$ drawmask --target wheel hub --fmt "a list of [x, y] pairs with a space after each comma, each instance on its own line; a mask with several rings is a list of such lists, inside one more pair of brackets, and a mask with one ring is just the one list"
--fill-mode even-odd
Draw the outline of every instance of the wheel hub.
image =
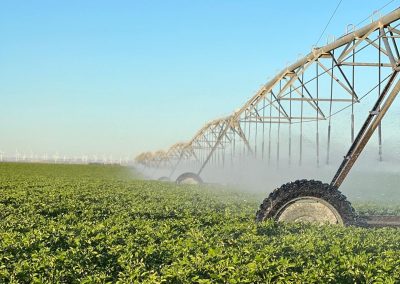
[[186, 178], [184, 179], [179, 183], [184, 184], [193, 184], [191, 185], [199, 184], [199, 182], [193, 178]]
[[321, 224], [325, 223], [332, 224], [343, 224], [343, 221], [336, 209], [330, 204], [324, 200], [319, 198], [313, 197], [300, 197], [290, 201], [280, 208], [277, 214], [277, 220], [283, 222], [302, 222], [317, 223]]

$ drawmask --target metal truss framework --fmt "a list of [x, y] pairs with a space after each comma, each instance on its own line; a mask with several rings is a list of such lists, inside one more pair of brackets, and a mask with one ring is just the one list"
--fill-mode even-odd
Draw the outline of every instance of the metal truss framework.
[[[172, 172], [176, 169], [177, 164], [183, 161], [195, 161], [199, 166], [199, 175], [207, 164], [214, 163], [223, 166], [230, 155], [231, 160], [238, 155], [251, 155], [270, 163], [273, 157], [277, 164], [283, 154], [291, 163], [295, 158], [300, 166], [303, 161], [303, 144], [306, 135], [313, 131], [317, 166], [322, 162], [329, 163], [331, 153], [332, 127], [339, 113], [348, 113], [349, 135], [352, 146], [337, 174], [332, 182], [334, 186], [339, 186], [354, 163], [363, 148], [376, 129], [378, 130], [379, 156], [382, 160], [382, 137], [381, 120], [398, 92], [398, 78], [400, 54], [398, 47], [400, 35], [400, 8], [389, 14], [357, 30], [353, 30], [334, 41], [322, 47], [316, 47], [306, 56], [284, 69], [260, 88], [241, 108], [228, 117], [211, 121], [201, 128], [192, 139], [181, 147], [172, 155], [162, 152], [151, 155], [147, 153], [139, 155], [138, 160], [146, 164], [149, 160], [160, 161], [157, 165], [171, 165], [171, 160], [175, 161]], [[376, 101], [360, 129], [356, 127], [355, 114], [362, 102], [370, 100]], [[355, 130], [359, 130], [358, 136]]]

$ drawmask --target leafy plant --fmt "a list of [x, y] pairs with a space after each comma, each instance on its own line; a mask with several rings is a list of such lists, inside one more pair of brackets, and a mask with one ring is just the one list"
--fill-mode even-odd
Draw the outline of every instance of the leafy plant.
[[[261, 199], [260, 195], [245, 193], [225, 187], [215, 187], [178, 186], [166, 183], [139, 180], [132, 170], [123, 167], [92, 165], [87, 166], [67, 165], [0, 164], [0, 283], [18, 282], [23, 283], [103, 283], [107, 282], [124, 283], [291, 283], [350, 283], [369, 282], [398, 283], [400, 279], [400, 230], [391, 228], [369, 229], [351, 227], [315, 226], [304, 224], [279, 224], [269, 221], [259, 224], [254, 223], [254, 214]], [[382, 212], [378, 205], [357, 204], [357, 208], [364, 212]], [[393, 205], [392, 209], [393, 214], [400, 212], [400, 208]]]

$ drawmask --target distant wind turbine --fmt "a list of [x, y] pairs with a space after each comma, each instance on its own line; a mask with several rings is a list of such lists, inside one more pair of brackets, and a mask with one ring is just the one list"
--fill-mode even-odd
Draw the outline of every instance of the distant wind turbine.
[[57, 152], [53, 155], [54, 163], [57, 163], [59, 156], [58, 152]]

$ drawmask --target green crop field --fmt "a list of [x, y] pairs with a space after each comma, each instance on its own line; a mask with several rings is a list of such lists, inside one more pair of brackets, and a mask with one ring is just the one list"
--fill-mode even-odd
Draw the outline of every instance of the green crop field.
[[[127, 283], [286, 283], [363, 283], [367, 282], [400, 283], [400, 230], [392, 228], [371, 229], [300, 224], [284, 225], [268, 221], [258, 225], [254, 221], [255, 212], [265, 194], [245, 193], [235, 189], [213, 186], [177, 186], [173, 184], [140, 180], [140, 176], [132, 170], [116, 166], [86, 165], [54, 165], [1, 163], [0, 168], [0, 283], [104, 283], [108, 282]], [[355, 204], [360, 211], [370, 214], [384, 210], [377, 205]], [[391, 205], [390, 212], [397, 215], [400, 211], [400, 206]]]

